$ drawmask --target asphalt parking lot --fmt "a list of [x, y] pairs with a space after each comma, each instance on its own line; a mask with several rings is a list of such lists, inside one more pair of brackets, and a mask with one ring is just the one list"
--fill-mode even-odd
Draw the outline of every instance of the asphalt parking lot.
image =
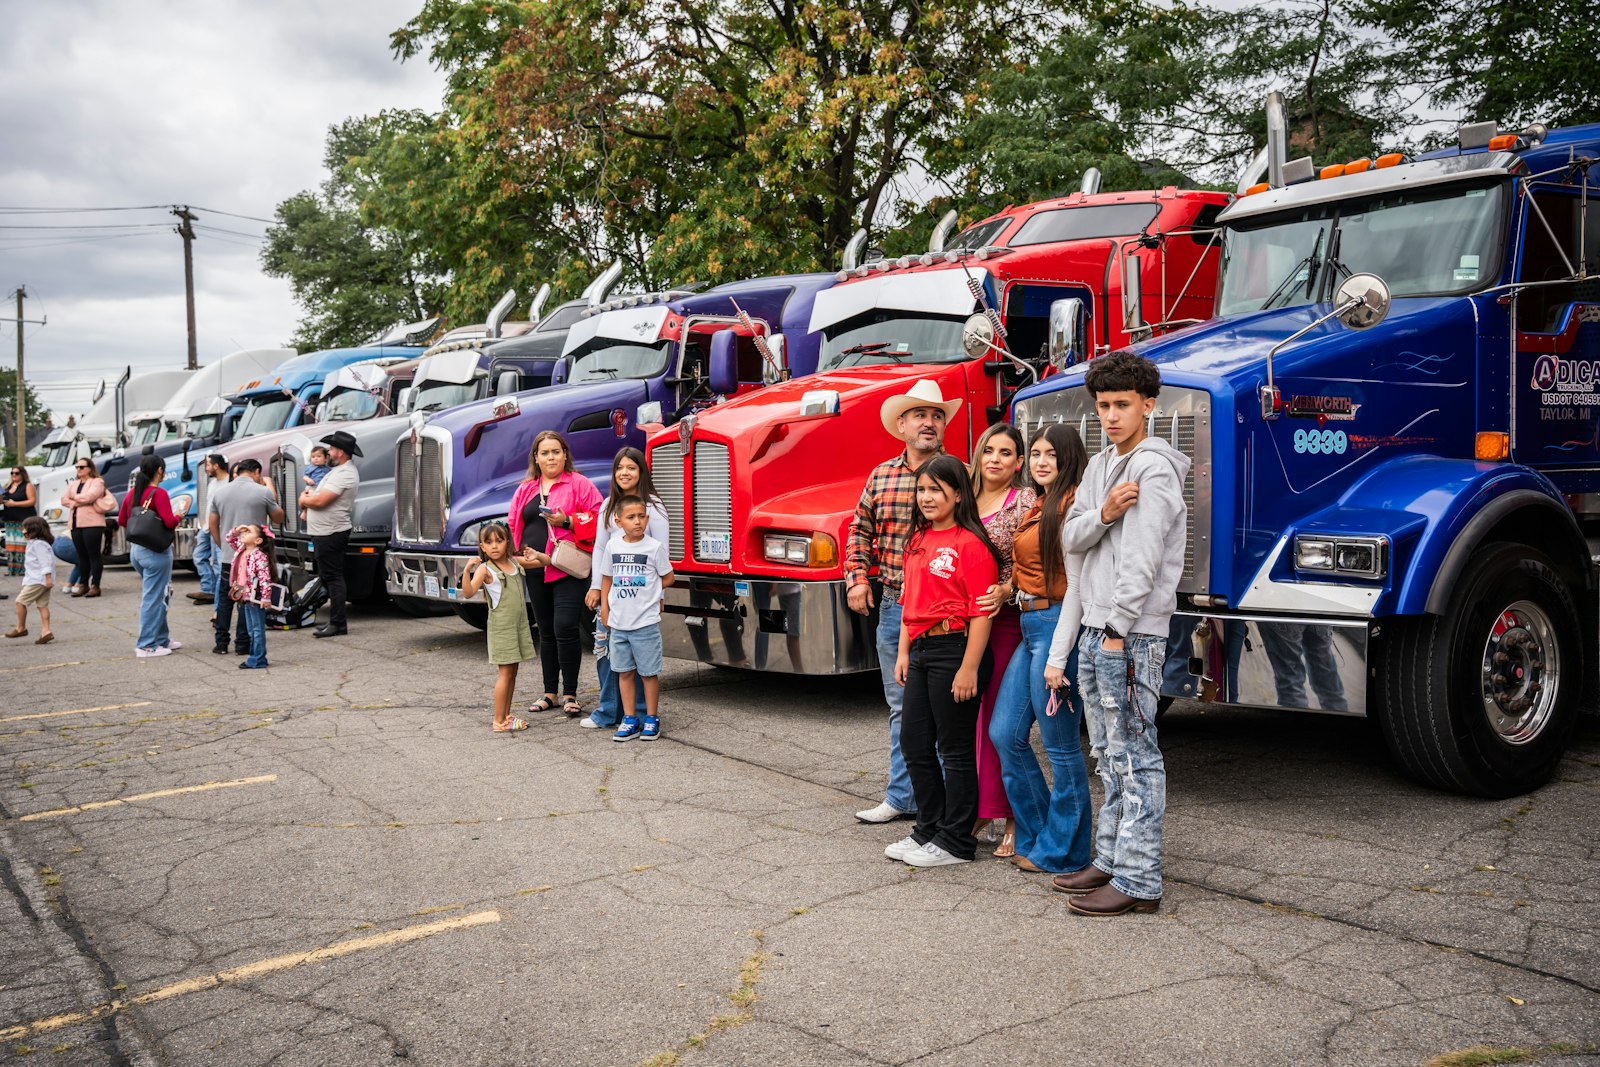
[[904, 827], [861, 827], [851, 812], [882, 797], [885, 716], [874, 680], [766, 677], [669, 662], [661, 742], [622, 745], [549, 714], [522, 735], [491, 735], [482, 637], [454, 619], [411, 620], [389, 610], [354, 611], [348, 638], [316, 642], [307, 631], [269, 636], [270, 671], [250, 673], [211, 653], [206, 609], [173, 599], [173, 633], [189, 647], [166, 659], [134, 660], [135, 578], [112, 568], [100, 600], [55, 600], [56, 644], [5, 643], [0, 667], [0, 1061], [80, 1065], [652, 1064], [1441, 1064], [1600, 1061], [1600, 862], [1600, 722], [1589, 718], [1555, 782], [1530, 797], [1491, 803], [1429, 792], [1399, 777], [1364, 722], [1178, 705], [1161, 727], [1170, 775], [1166, 897], [1160, 914], [1098, 921], [1073, 916], [1045, 881], [996, 860], [919, 872], [880, 855]]

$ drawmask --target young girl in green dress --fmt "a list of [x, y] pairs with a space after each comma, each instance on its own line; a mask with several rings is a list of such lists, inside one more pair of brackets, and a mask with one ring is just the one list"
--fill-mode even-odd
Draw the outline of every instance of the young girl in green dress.
[[519, 663], [535, 657], [535, 649], [527, 617], [523, 590], [524, 572], [522, 563], [511, 554], [510, 532], [506, 524], [495, 522], [484, 527], [480, 536], [479, 561], [469, 566], [463, 581], [462, 596], [470, 598], [482, 590], [489, 605], [487, 632], [488, 659], [499, 667], [494, 692], [494, 732], [512, 732], [528, 729], [528, 721], [510, 714]]

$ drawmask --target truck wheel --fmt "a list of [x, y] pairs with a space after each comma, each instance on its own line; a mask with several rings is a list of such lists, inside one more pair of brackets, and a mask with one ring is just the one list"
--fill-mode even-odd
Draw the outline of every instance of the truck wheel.
[[1574, 599], [1546, 555], [1526, 546], [1495, 542], [1480, 549], [1469, 565], [1445, 616], [1402, 617], [1381, 624], [1374, 654], [1374, 706], [1390, 752], [1408, 773], [1431, 786], [1487, 797], [1502, 798], [1532, 791], [1551, 777], [1576, 724], [1584, 667], [1580, 636], [1583, 632]]
[[486, 630], [488, 615], [486, 606], [481, 604], [460, 604], [453, 608], [454, 613], [460, 618], [478, 630]]

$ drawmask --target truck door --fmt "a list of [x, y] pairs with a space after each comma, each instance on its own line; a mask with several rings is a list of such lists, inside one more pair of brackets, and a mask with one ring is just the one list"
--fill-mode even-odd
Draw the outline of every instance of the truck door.
[[1525, 199], [1521, 228], [1523, 236], [1517, 280], [1527, 286], [1516, 290], [1513, 302], [1514, 363], [1511, 386], [1514, 408], [1512, 440], [1513, 457], [1519, 462], [1547, 469], [1600, 468], [1600, 279], [1574, 280], [1575, 274], [1600, 271], [1600, 205], [1586, 204], [1577, 190], [1537, 188]]

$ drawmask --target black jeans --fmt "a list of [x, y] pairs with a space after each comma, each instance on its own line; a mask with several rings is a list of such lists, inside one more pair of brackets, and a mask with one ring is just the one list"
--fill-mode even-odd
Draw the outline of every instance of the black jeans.
[[230, 587], [231, 565], [231, 561], [221, 565], [220, 575], [214, 591], [214, 647], [223, 650], [228, 648], [230, 627], [234, 630], [235, 649], [242, 651], [250, 649], [250, 639], [242, 606], [236, 613], [236, 605], [229, 594]]
[[542, 664], [544, 692], [562, 695], [576, 695], [581, 652], [581, 629], [584, 616], [584, 600], [589, 584], [587, 580], [565, 575], [553, 582], [545, 582], [543, 570], [529, 569], [526, 583], [537, 623], [540, 659]]
[[329, 626], [342, 629], [347, 626], [346, 608], [347, 590], [345, 575], [345, 555], [351, 531], [345, 530], [334, 533], [314, 536], [316, 571], [330, 597]]
[[976, 729], [981, 695], [986, 690], [994, 661], [987, 647], [980, 664], [975, 696], [957, 703], [952, 694], [952, 684], [966, 654], [967, 634], [956, 633], [916, 639], [910, 648], [899, 739], [917, 803], [917, 820], [911, 836], [921, 845], [929, 842], [962, 859], [974, 859], [977, 844], [972, 832], [978, 809], [978, 785], [976, 761]]
[[103, 556], [102, 551], [105, 539], [105, 529], [100, 527], [90, 527], [86, 528], [74, 526], [71, 531], [71, 538], [78, 556], [80, 575], [80, 585], [85, 588], [100, 586], [103, 567]]

